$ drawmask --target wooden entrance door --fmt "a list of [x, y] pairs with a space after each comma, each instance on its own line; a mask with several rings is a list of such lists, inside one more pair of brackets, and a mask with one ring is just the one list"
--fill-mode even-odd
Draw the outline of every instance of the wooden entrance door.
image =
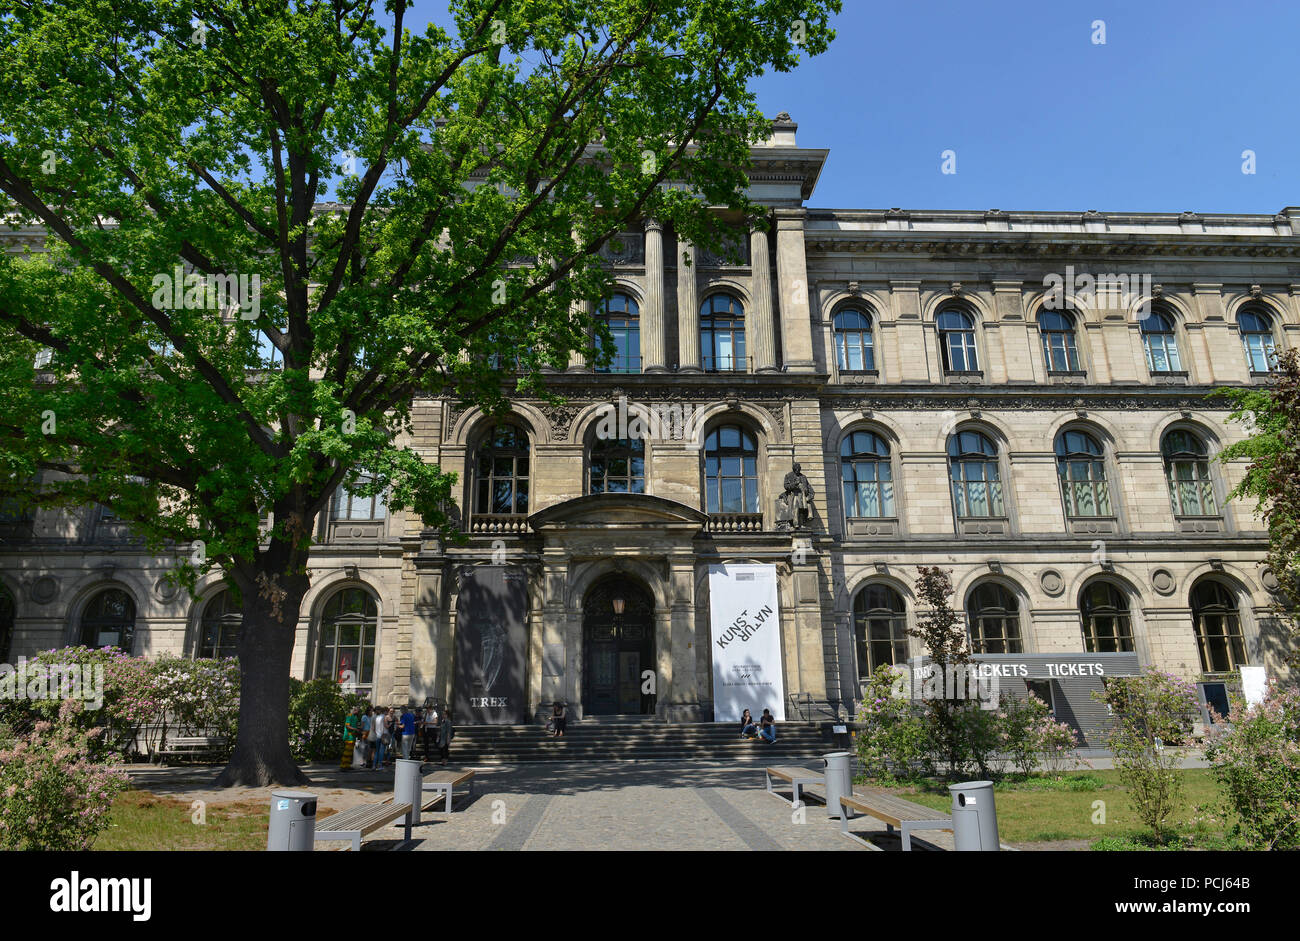
[[[600, 583], [590, 591], [584, 603], [583, 698], [584, 715], [653, 714], [655, 707], [654, 696], [642, 695], [643, 671], [652, 668], [654, 660], [654, 626], [652, 601], [644, 589], [627, 579], [610, 579]], [[617, 611], [616, 601], [621, 602], [622, 612]]]

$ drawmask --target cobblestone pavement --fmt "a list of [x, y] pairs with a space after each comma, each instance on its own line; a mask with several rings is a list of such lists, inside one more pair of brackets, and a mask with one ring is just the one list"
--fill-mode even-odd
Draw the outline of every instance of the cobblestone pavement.
[[425, 814], [413, 833], [415, 850], [821, 850], [861, 852], [863, 848], [839, 834], [838, 820], [828, 817], [824, 805], [810, 799], [800, 813], [766, 792], [761, 765], [720, 764], [711, 762], [642, 762], [605, 765], [566, 763], [534, 763], [479, 767], [473, 798], [458, 798], [452, 815]]

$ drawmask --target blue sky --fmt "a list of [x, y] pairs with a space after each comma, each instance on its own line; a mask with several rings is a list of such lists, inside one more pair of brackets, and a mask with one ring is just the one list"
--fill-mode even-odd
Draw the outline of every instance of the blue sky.
[[[809, 206], [829, 208], [975, 209], [1248, 212], [1272, 213], [1300, 202], [1300, 123], [1296, 119], [1300, 71], [1293, 44], [1300, 33], [1300, 3], [1290, 0], [995, 0], [892, 0], [844, 0], [832, 48], [789, 74], [768, 73], [753, 85], [766, 114], [787, 110], [799, 124], [799, 145], [830, 148], [830, 157]], [[424, 13], [446, 24], [446, 0], [424, 0], [407, 23], [417, 29]], [[940, 172], [945, 150], [955, 151], [956, 174]], [[1255, 174], [1242, 173], [1245, 150], [1255, 152]], [[1095, 20], [1105, 23], [1105, 44], [1093, 43]]]
[[[830, 157], [809, 205], [828, 208], [998, 209], [1269, 212], [1300, 203], [1300, 133], [1296, 118], [1300, 72], [1293, 45], [1300, 32], [1300, 3], [1272, 0], [1214, 3], [1203, 0], [1050, 0], [993, 2], [914, 0], [886, 3], [845, 0], [832, 49], [788, 75], [767, 74], [754, 86], [766, 114], [787, 110], [798, 123], [799, 145], [830, 148]], [[941, 153], [956, 151], [956, 174], [941, 174]], [[1242, 151], [1256, 152], [1256, 174], [1242, 173]], [[1094, 45], [1092, 22], [1104, 20], [1106, 44]]]

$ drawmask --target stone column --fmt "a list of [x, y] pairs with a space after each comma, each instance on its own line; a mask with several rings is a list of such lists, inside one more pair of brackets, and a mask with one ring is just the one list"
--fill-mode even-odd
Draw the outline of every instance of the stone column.
[[772, 287], [769, 256], [768, 238], [765, 231], [755, 228], [750, 233], [751, 263], [751, 289], [753, 309], [747, 316], [747, 354], [752, 360], [755, 372], [777, 372], [772, 301]]
[[641, 335], [642, 373], [666, 372], [665, 352], [666, 340], [664, 309], [664, 277], [663, 232], [662, 223], [648, 218], [645, 222], [645, 301], [641, 313]]
[[[592, 369], [588, 361], [586, 351], [576, 350], [571, 352], [567, 372], [591, 372]], [[591, 301], [576, 301], [573, 305], [575, 316], [589, 315], [592, 307]], [[594, 334], [589, 326], [585, 331], [588, 349], [592, 349], [594, 342]]]
[[697, 272], [697, 253], [694, 245], [679, 237], [677, 241], [677, 314], [679, 349], [679, 372], [697, 373], [702, 371], [699, 320], [699, 306]]
[[779, 291], [779, 305], [783, 330], [783, 363], [786, 372], [813, 372], [815, 368], [812, 341], [811, 315], [804, 238], [804, 226], [807, 210], [801, 209], [775, 209], [777, 232], [777, 271]]

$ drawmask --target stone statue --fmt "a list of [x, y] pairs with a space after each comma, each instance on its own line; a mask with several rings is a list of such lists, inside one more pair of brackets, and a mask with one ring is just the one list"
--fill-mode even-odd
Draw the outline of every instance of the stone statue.
[[813, 490], [806, 476], [801, 473], [801, 464], [795, 463], [791, 472], [785, 476], [783, 484], [784, 491], [777, 501], [777, 526], [783, 530], [806, 530], [811, 529]]

